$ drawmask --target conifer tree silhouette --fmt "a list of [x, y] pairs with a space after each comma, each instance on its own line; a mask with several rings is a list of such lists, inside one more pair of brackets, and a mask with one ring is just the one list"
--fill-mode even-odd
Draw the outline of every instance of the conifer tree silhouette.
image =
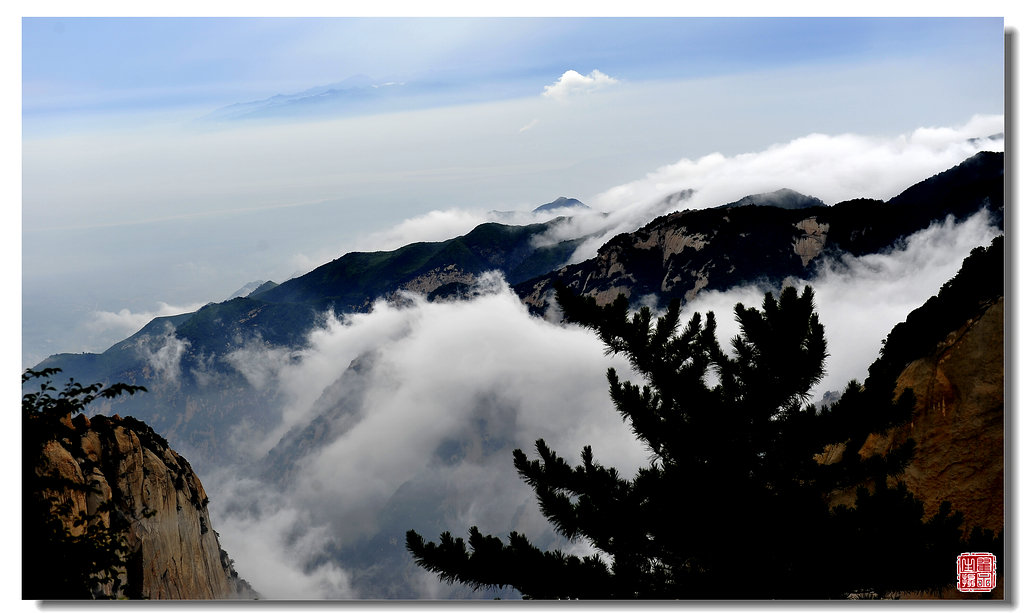
[[[913, 440], [883, 457], [864, 460], [857, 453], [867, 436], [908, 420], [915, 401], [909, 390], [893, 402], [891, 385], [851, 382], [837, 404], [819, 410], [807, 404], [809, 390], [822, 378], [827, 351], [824, 330], [815, 312], [813, 290], [787, 287], [777, 297], [766, 293], [761, 309], [736, 305], [735, 314], [741, 330], [728, 355], [718, 344], [714, 314], [695, 315], [682, 327], [678, 300], [656, 322], [646, 307], [631, 315], [625, 296], [603, 307], [562, 287], [556, 295], [567, 320], [596, 330], [609, 352], [623, 354], [645, 383], [638, 385], [622, 380], [612, 368], [607, 374], [613, 405], [652, 454], [650, 463], [629, 479], [597, 462], [589, 445], [580, 453], [581, 464], [572, 466], [538, 439], [533, 460], [516, 448], [513, 466], [535, 492], [541, 510], [557, 532], [571, 541], [584, 540], [601, 553], [585, 557], [538, 549], [524, 536], [512, 531], [507, 544], [472, 527], [467, 542], [445, 531], [437, 544], [410, 530], [405, 543], [417, 564], [447, 581], [475, 587], [514, 587], [526, 598], [676, 599], [837, 598], [856, 591], [922, 588], [950, 582], [949, 558], [961, 550], [959, 514], [951, 515], [948, 505], [926, 522], [922, 505], [899, 484], [890, 487], [886, 477], [900, 473], [913, 453]], [[829, 508], [829, 492], [859, 486], [856, 507]], [[831, 445], [846, 449], [838, 461], [826, 464], [815, 457]], [[874, 559], [879, 552], [898, 552], [900, 567]]]

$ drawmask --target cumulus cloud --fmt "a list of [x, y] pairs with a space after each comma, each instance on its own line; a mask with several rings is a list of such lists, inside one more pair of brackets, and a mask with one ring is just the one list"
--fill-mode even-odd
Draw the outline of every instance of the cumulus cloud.
[[619, 81], [595, 69], [588, 75], [584, 75], [574, 70], [566, 70], [556, 82], [544, 87], [543, 96], [554, 100], [563, 101], [573, 97], [590, 93], [618, 83]]

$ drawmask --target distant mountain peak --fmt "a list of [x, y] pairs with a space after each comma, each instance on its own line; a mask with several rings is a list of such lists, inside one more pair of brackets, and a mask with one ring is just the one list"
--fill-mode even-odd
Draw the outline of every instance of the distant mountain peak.
[[239, 297], [244, 297], [249, 295], [268, 283], [272, 283], [272, 282], [260, 280], [256, 280], [248, 283], [231, 294], [227, 299], [228, 300]]
[[771, 192], [749, 195], [734, 202], [724, 205], [718, 208], [730, 208], [755, 205], [760, 206], [771, 206], [779, 208], [793, 210], [821, 206], [826, 206], [824, 202], [817, 198], [809, 196], [788, 188], [783, 188]]
[[284, 94], [279, 93], [262, 99], [235, 103], [217, 109], [207, 115], [202, 119], [216, 121], [286, 117], [296, 114], [301, 116], [331, 114], [373, 108], [382, 103], [384, 98], [392, 94], [395, 87], [406, 84], [393, 81], [382, 82], [361, 73], [337, 82], [309, 88], [296, 93]]
[[562, 196], [553, 201], [537, 207], [533, 211], [534, 213], [545, 212], [557, 209], [568, 208], [578, 208], [589, 209], [589, 207], [577, 199]]

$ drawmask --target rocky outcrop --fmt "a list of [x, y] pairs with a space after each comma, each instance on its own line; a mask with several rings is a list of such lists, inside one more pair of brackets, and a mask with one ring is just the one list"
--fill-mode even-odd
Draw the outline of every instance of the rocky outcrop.
[[911, 421], [884, 434], [871, 436], [859, 451], [862, 457], [885, 453], [912, 437], [916, 443], [916, 452], [901, 478], [913, 494], [923, 502], [926, 516], [934, 515], [943, 500], [949, 500], [953, 510], [963, 512], [965, 532], [976, 526], [999, 533], [1004, 528], [1004, 360], [1003, 341], [1004, 301], [1000, 297], [995, 303], [954, 331], [931, 353], [910, 363], [897, 378], [896, 395], [908, 387], [914, 391], [916, 404]]
[[402, 284], [401, 289], [412, 292], [427, 295], [441, 287], [453, 283], [472, 284], [476, 278], [476, 276], [463, 270], [455, 265], [451, 264], [446, 266], [437, 268], [426, 272]]
[[[92, 420], [80, 415], [73, 420], [64, 420], [62, 431], [42, 447], [34, 473], [42, 478], [56, 477], [64, 485], [40, 493], [56, 502], [60, 519], [71, 536], [83, 535], [89, 524], [101, 523], [104, 527], [125, 526], [123, 534], [129, 550], [119, 592], [111, 596], [150, 599], [251, 599], [257, 596], [246, 582], [239, 578], [227, 554], [220, 548], [217, 535], [211, 526], [206, 491], [187, 461], [168, 447], [166, 441], [143, 423], [132, 418], [95, 416]], [[90, 519], [84, 524], [74, 520], [83, 514]]]
[[803, 232], [803, 236], [799, 237], [794, 244], [794, 252], [800, 256], [802, 265], [806, 267], [808, 264], [824, 250], [827, 235], [829, 228], [829, 224], [825, 223], [819, 223], [816, 217], [811, 217], [797, 222], [796, 227]]

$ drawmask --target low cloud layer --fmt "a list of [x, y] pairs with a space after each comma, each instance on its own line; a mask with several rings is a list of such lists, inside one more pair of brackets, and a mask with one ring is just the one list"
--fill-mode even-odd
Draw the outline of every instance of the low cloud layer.
[[954, 128], [921, 128], [895, 138], [880, 138], [848, 134], [835, 135], [813, 134], [770, 147], [762, 151], [731, 156], [713, 153], [695, 160], [686, 158], [650, 173], [644, 178], [606, 190], [586, 204], [608, 215], [577, 215], [572, 223], [560, 226], [548, 238], [549, 242], [593, 234], [572, 257], [574, 263], [595, 256], [597, 249], [616, 234], [635, 230], [657, 216], [679, 210], [708, 208], [736, 201], [745, 196], [788, 188], [820, 199], [829, 205], [855, 198], [889, 199], [916, 183], [956, 165], [980, 151], [1003, 151], [1003, 116], [976, 116], [965, 125]]
[[[820, 400], [825, 392], [842, 390], [851, 379], [864, 380], [869, 366], [878, 356], [883, 341], [894, 326], [904, 320], [909, 312], [922, 305], [959, 271], [963, 261], [975, 247], [987, 246], [1001, 231], [991, 223], [989, 214], [983, 211], [958, 224], [951, 219], [936, 223], [908, 238], [905, 244], [886, 253], [826, 260], [819, 263], [813, 277], [795, 282], [799, 288], [809, 283], [815, 293], [815, 304], [826, 333], [830, 356], [827, 361], [825, 378], [812, 390], [812, 401]], [[736, 303], [760, 306], [764, 293], [758, 288], [746, 285], [725, 292], [705, 291], [686, 307], [687, 313], [715, 311], [720, 341], [724, 347], [739, 331], [732, 309]]]
[[[267, 598], [434, 598], [475, 595], [416, 568], [404, 548], [405, 530], [414, 529], [433, 540], [445, 529], [462, 536], [471, 524], [497, 536], [520, 530], [541, 546], [562, 546], [539, 511], [531, 489], [519, 480], [512, 465], [511, 449], [531, 450], [539, 437], [573, 463], [584, 445], [592, 444], [596, 459], [629, 475], [650, 458], [611, 406], [604, 374], [610, 365], [626, 376], [629, 368], [621, 357], [607, 355], [594, 333], [533, 318], [499, 277], [482, 280], [475, 300], [432, 304], [412, 295], [396, 303], [378, 302], [370, 313], [325, 319], [302, 350], [282, 350], [251, 342], [230, 355], [227, 362], [276, 403], [272, 432], [243, 421], [231, 435], [224, 457], [245, 459], [204, 476], [217, 529], [240, 574]], [[960, 128], [919, 130], [898, 139], [811, 135], [749, 154], [686, 159], [585, 200], [595, 210], [574, 212], [574, 220], [546, 236], [548, 242], [594, 234], [574, 256], [584, 260], [614, 233], [633, 230], [667, 211], [721, 205], [746, 195], [787, 187], [832, 202], [859, 196], [886, 198], [983, 150], [1002, 150], [1003, 140], [983, 138], [1002, 130], [1002, 117], [979, 117]], [[982, 214], [960, 224], [938, 223], [889, 253], [823, 263], [810, 280], [829, 341], [828, 375], [814, 394], [842, 388], [850, 378], [862, 379], [888, 331], [953, 276], [972, 247], [987, 244], [997, 232]], [[391, 249], [419, 240], [441, 240], [465, 233], [486, 220], [520, 224], [547, 220], [530, 212], [534, 205], [504, 214], [456, 208], [422, 214], [368, 240], [367, 249]], [[757, 288], [702, 293], [689, 310], [716, 312], [723, 344], [737, 332], [731, 309], [737, 302], [758, 306], [764, 296]], [[182, 349], [168, 336], [146, 346], [151, 367], [172, 384], [179, 374]], [[134, 328], [143, 316], [126, 310], [96, 315], [96, 326]]]
[[[245, 439], [253, 460], [321, 416], [321, 444], [287, 457], [298, 469], [284, 482], [255, 478], [239, 486], [235, 468], [209, 478], [215, 523], [240, 573], [270, 598], [343, 597], [410, 597], [449, 594], [413, 566], [404, 549], [404, 531], [413, 527], [434, 539], [442, 529], [462, 534], [471, 524], [501, 535], [515, 528], [548, 543], [554, 538], [535, 505], [531, 490], [519, 481], [510, 459], [513, 447], [532, 451], [535, 439], [542, 438], [572, 460], [590, 443], [600, 461], [631, 471], [647, 461], [647, 451], [637, 443], [611, 407], [604, 374], [609, 364], [626, 373], [625, 361], [605, 355], [595, 335], [575, 327], [561, 327], [531, 316], [500, 278], [489, 279], [472, 302], [428, 303], [413, 295], [402, 305], [378, 302], [371, 313], [330, 320], [311, 335], [309, 349], [291, 357], [273, 352], [235, 354], [232, 360], [248, 364], [246, 376], [263, 377], [263, 385], [276, 385], [281, 393], [282, 426], [261, 440]], [[243, 552], [271, 551], [297, 568], [307, 568], [310, 579], [291, 585], [279, 580], [275, 567]], [[243, 502], [240, 487], [249, 497], [276, 501], [269, 507]], [[323, 543], [335, 556], [325, 558], [320, 551], [295, 544]], [[369, 540], [380, 545], [384, 553], [358, 554]]]
[[[628, 365], [618, 356], [607, 356], [593, 332], [532, 317], [499, 277], [489, 277], [472, 300], [432, 304], [412, 295], [397, 303], [377, 302], [372, 312], [328, 320], [310, 336], [308, 348], [298, 353], [274, 352], [254, 345], [232, 357], [254, 383], [279, 390], [282, 426], [260, 436], [244, 431], [253, 466], [275, 447], [276, 465], [295, 469], [284, 479], [255, 474], [238, 481], [239, 466], [208, 478], [215, 523], [240, 572], [269, 598], [473, 597], [473, 592], [444, 584], [414, 566], [404, 548], [404, 530], [415, 529], [433, 540], [445, 529], [462, 536], [471, 524], [498, 535], [520, 530], [542, 546], [563, 546], [540, 514], [530, 488], [518, 479], [510, 458], [515, 446], [531, 452], [538, 437], [573, 463], [584, 445], [592, 444], [596, 459], [629, 475], [649, 457], [611, 406], [604, 374], [609, 365], [628, 377]], [[960, 223], [937, 223], [888, 253], [822, 263], [810, 280], [829, 343], [828, 375], [814, 392], [815, 399], [855, 378], [862, 380], [889, 330], [951, 278], [972, 248], [987, 244], [998, 232], [984, 213]], [[764, 294], [757, 287], [702, 293], [687, 311], [716, 311], [722, 345], [738, 332], [731, 310], [737, 302], [759, 306]], [[308, 441], [299, 447], [287, 443], [298, 439]]]
[[[832, 204], [854, 198], [890, 199], [915, 183], [955, 166], [980, 151], [1003, 151], [1003, 116], [976, 116], [962, 126], [923, 128], [891, 138], [844, 134], [812, 134], [759, 151], [730, 156], [714, 153], [695, 159], [686, 158], [658, 169], [637, 180], [613, 187], [584, 200], [591, 210], [571, 210], [572, 222], [561, 225], [537, 240], [540, 245], [588, 236], [570, 260], [575, 263], [595, 256], [598, 248], [616, 234], [634, 231], [656, 217], [679, 210], [708, 208], [732, 202], [749, 195], [789, 188]], [[359, 242], [359, 249], [393, 249], [410, 242], [443, 240], [469, 232], [474, 226], [490, 221], [518, 224], [548, 221], [552, 215], [537, 216], [524, 209], [502, 216], [489, 211], [454, 208], [434, 211], [407, 220], [389, 230], [371, 235]]]

